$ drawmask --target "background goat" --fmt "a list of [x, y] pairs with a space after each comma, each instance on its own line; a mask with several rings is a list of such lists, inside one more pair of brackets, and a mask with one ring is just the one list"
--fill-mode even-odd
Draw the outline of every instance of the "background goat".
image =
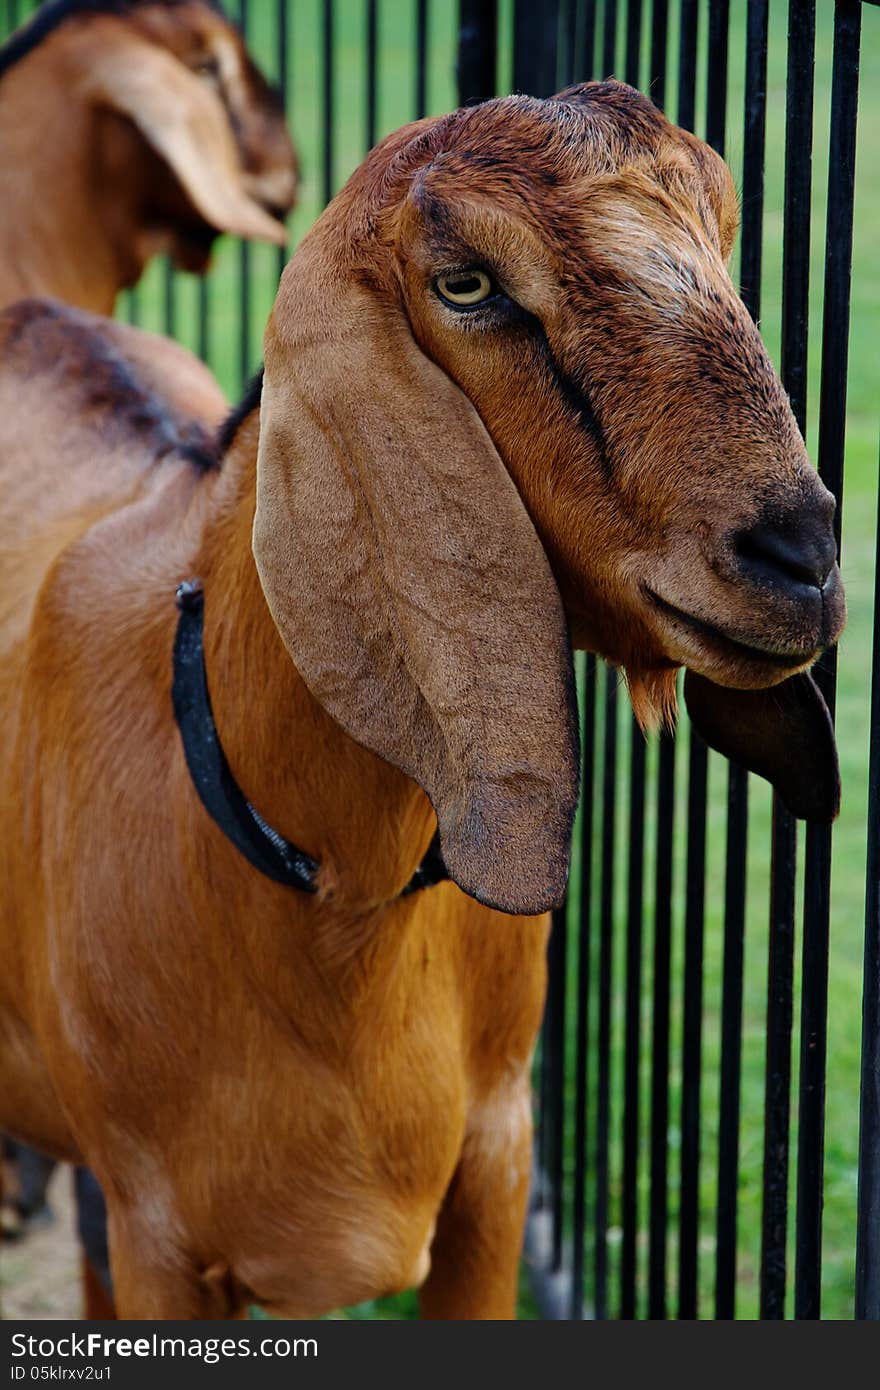
[[[278, 100], [249, 58], [239, 35], [213, 4], [163, 0], [62, 0], [46, 5], [0, 52], [0, 166], [8, 199], [1, 231], [0, 303], [40, 290], [98, 309], [111, 309], [119, 288], [135, 281], [152, 253], [167, 250], [184, 269], [206, 270], [212, 243], [220, 229], [282, 241], [284, 229], [276, 222], [293, 206], [297, 166]], [[20, 1230], [22, 1217], [39, 1207], [49, 1169], [41, 1156], [19, 1150], [20, 1172], [1, 1214], [8, 1235]], [[179, 355], [178, 366], [194, 403], [205, 400], [204, 420], [214, 421], [226, 408], [209, 375]]]
[[282, 219], [294, 204], [297, 181], [295, 156], [279, 101], [250, 58], [240, 35], [211, 0], [51, 0], [0, 49], [0, 175], [3, 179], [4, 207], [0, 230], [0, 305], [31, 294], [51, 294], [84, 308], [109, 314], [120, 289], [135, 284], [151, 256], [167, 251], [181, 268], [201, 273], [207, 268], [213, 242], [221, 231], [283, 244]]
[[[295, 202], [296, 160], [279, 101], [249, 57], [240, 35], [209, 0], [52, 0], [0, 50], [0, 169], [4, 185], [4, 213], [0, 229], [0, 305], [40, 291], [98, 311], [111, 311], [120, 288], [135, 283], [153, 253], [169, 252], [181, 268], [206, 271], [213, 241], [221, 230], [283, 242], [282, 219]], [[176, 386], [205, 426], [217, 425], [227, 406], [209, 373], [184, 353], [168, 349], [176, 366]], [[21, 1217], [38, 1205], [48, 1169], [40, 1156], [33, 1154], [14, 1195], [0, 1213], [8, 1235], [20, 1228]]]
[[[837, 804], [832, 738], [807, 668], [845, 619], [828, 495], [810, 466], [782, 389], [724, 267], [736, 224], [736, 199], [724, 164], [630, 89], [611, 83], [575, 89], [550, 102], [508, 98], [405, 129], [380, 144], [318, 223], [285, 272], [266, 340], [266, 382], [210, 447], [196, 441], [164, 368], [137, 334], [44, 302], [19, 305], [4, 316], [1, 378], [7, 574], [16, 582], [3, 618], [4, 874], [0, 1119], [28, 1140], [91, 1163], [108, 1196], [114, 1281], [123, 1317], [225, 1316], [252, 1300], [291, 1314], [310, 1314], [416, 1283], [428, 1316], [511, 1316], [530, 1162], [529, 1062], [543, 1002], [546, 916], [564, 889], [578, 765], [569, 637], [624, 666], [645, 723], [672, 705], [675, 667], [685, 663], [702, 727], [736, 748], [743, 717], [791, 805], [830, 815]], [[199, 575], [204, 599], [204, 653], [218, 733], [234, 779], [266, 820], [308, 851], [316, 891], [299, 893], [256, 870], [200, 805], [170, 706], [176, 584]], [[450, 882], [407, 893], [437, 826]], [[812, 733], [794, 760], [782, 744]], [[99, 368], [115, 390], [90, 391]]]

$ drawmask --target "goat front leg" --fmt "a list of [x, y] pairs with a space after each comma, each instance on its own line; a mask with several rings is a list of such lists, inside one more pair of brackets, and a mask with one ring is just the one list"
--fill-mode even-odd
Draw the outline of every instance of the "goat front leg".
[[108, 1198], [110, 1263], [117, 1316], [121, 1319], [154, 1320], [203, 1320], [230, 1319], [241, 1315], [247, 1304], [245, 1293], [237, 1287], [230, 1271], [224, 1266], [201, 1267], [180, 1249], [160, 1221], [152, 1226], [148, 1214], [115, 1208], [112, 1198]]
[[479, 1107], [469, 1124], [460, 1160], [442, 1205], [431, 1250], [431, 1269], [420, 1295], [422, 1316], [429, 1319], [513, 1319], [516, 1315], [518, 1276], [528, 1198], [531, 1161], [532, 1129], [529, 1085], [522, 1079]]

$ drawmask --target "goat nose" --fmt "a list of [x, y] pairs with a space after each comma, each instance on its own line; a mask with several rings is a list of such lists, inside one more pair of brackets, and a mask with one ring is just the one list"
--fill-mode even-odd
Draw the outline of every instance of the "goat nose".
[[750, 527], [736, 533], [733, 539], [741, 570], [751, 579], [812, 586], [822, 589], [837, 560], [837, 548], [832, 525], [832, 511], [826, 508], [819, 509], [803, 508], [770, 518], [766, 517]]

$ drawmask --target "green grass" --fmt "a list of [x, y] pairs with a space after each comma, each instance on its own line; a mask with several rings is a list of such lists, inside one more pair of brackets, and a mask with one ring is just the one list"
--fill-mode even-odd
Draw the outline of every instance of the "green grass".
[[[829, 1021], [823, 1314], [846, 1319], [852, 1312], [857, 1166], [861, 978], [866, 840], [867, 748], [874, 540], [876, 523], [880, 359], [875, 344], [880, 296], [877, 244], [880, 227], [880, 166], [873, 153], [873, 134], [880, 120], [880, 10], [864, 5], [847, 431], [843, 563], [851, 619], [840, 648], [838, 727], [844, 787], [843, 809], [834, 837]], [[769, 870], [770, 795], [763, 782], [751, 780], [739, 1211], [739, 1316], [756, 1316], [759, 1271]], [[710, 770], [706, 909], [701, 1227], [701, 1313], [711, 1315], [717, 1131], [726, 787], [726, 766], [713, 755]], [[261, 337], [277, 285], [278, 255], [265, 247], [241, 248], [227, 239], [220, 245], [207, 290], [210, 327], [209, 362], [232, 398], [259, 362]], [[304, 172], [301, 202], [291, 222], [292, 247], [321, 210], [321, 37], [319, 0], [290, 2], [289, 109]], [[787, 5], [771, 0], [762, 330], [774, 360], [779, 361]], [[830, 0], [818, 0], [811, 259], [811, 314], [808, 446], [816, 456], [833, 10]], [[365, 150], [364, 0], [337, 0], [333, 172], [338, 187]], [[619, 1221], [627, 798], [629, 719], [621, 699], [615, 923], [612, 1106], [612, 1228]], [[414, 6], [410, 0], [381, 0], [380, 13], [379, 135], [412, 118], [414, 97]], [[674, 1226], [678, 1175], [687, 739], [684, 728], [678, 752], [670, 1124], [670, 1207]], [[639, 1197], [642, 1222], [647, 1210], [647, 1137], [654, 851], [656, 746], [649, 747], [649, 770], [641, 1156]], [[427, 108], [438, 113], [454, 106], [455, 3], [433, 0]], [[741, 176], [746, 2], [731, 0], [730, 83], [726, 153], [738, 182]], [[251, 0], [249, 39], [267, 71], [278, 71], [274, 46], [277, 0]], [[138, 289], [134, 311], [142, 326], [165, 332], [165, 269], [156, 264]], [[195, 350], [198, 346], [198, 287], [190, 277], [176, 276], [174, 333]], [[415, 1305], [410, 1297], [356, 1309], [356, 1316], [412, 1316]], [[510, 0], [502, 0], [502, 52], [509, 56]], [[611, 1230], [612, 1312], [616, 1308], [617, 1230]], [[793, 1093], [791, 1236], [794, 1220], [796, 1089]], [[678, 0], [670, 0], [671, 55], [677, 52]], [[247, 320], [242, 317], [244, 276], [249, 294]], [[675, 1243], [672, 1237], [670, 1289], [675, 1275]], [[797, 1074], [797, 999], [793, 1070]], [[667, 105], [675, 111], [674, 73]], [[620, 15], [618, 73], [623, 69]], [[697, 127], [701, 130], [705, 103], [700, 100]], [[646, 43], [651, 6], [645, 4], [645, 35]], [[705, 91], [705, 51], [699, 78]], [[527, 1299], [522, 1315], [535, 1315]]]

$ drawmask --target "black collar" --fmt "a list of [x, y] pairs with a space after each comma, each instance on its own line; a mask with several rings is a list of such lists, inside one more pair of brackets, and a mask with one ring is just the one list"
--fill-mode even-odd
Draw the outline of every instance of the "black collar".
[[[181, 734], [187, 766], [197, 794], [208, 813], [234, 845], [258, 870], [278, 883], [314, 894], [319, 863], [271, 827], [250, 803], [235, 780], [224, 753], [214, 721], [207, 684], [203, 646], [204, 595], [201, 580], [192, 580], [178, 586], [176, 598], [180, 615], [174, 644], [172, 698], [176, 720]], [[400, 896], [434, 885], [448, 878], [439, 845], [439, 837], [435, 835], [426, 855]]]

